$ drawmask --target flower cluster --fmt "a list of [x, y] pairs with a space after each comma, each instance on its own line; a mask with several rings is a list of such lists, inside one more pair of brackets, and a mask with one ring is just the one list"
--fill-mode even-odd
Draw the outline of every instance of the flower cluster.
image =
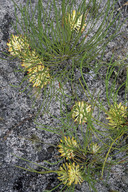
[[72, 138], [68, 137], [64, 137], [64, 140], [60, 140], [61, 144], [58, 145], [59, 149], [58, 151], [60, 152], [62, 157], [66, 157], [66, 159], [69, 159], [74, 158], [74, 154], [73, 150], [78, 148], [78, 145], [76, 141], [72, 136]]
[[22, 57], [22, 62], [21, 66], [25, 67], [25, 69], [28, 73], [29, 81], [33, 83], [33, 87], [38, 87], [42, 88], [49, 82], [51, 78], [49, 73], [49, 69], [45, 67], [44, 67], [42, 59], [41, 60], [38, 54], [37, 54], [35, 50], [33, 50], [31, 51], [29, 47], [30, 47], [28, 42], [27, 38], [21, 35], [17, 36], [18, 35], [12, 35], [12, 36], [10, 40], [8, 44], [7, 42], [8, 47], [9, 47], [8, 51], [9, 51], [11, 55], [20, 57], [21, 59]]
[[49, 82], [50, 78], [49, 72], [48, 68], [45, 68], [44, 65], [38, 65], [32, 68], [29, 68], [28, 72], [30, 73], [27, 75], [30, 75], [29, 81], [33, 83], [33, 87], [37, 87], [40, 86], [40, 88], [43, 88], [44, 86], [45, 85]]
[[64, 185], [65, 184], [69, 186], [72, 184], [80, 184], [84, 181], [83, 178], [81, 170], [79, 165], [77, 165], [73, 162], [74, 163], [71, 163], [67, 164], [69, 163], [63, 164], [63, 165], [58, 172], [58, 177], [59, 175], [58, 179], [62, 181]]
[[[79, 32], [82, 24], [82, 21], [83, 15], [80, 15], [80, 13], [76, 13], [75, 9], [74, 11], [73, 9], [72, 14], [67, 13], [69, 14], [67, 14], [66, 22], [70, 24], [71, 31], [76, 30], [74, 31]], [[83, 32], [85, 28], [86, 24], [85, 23], [82, 27], [81, 32]]]
[[[71, 137], [64, 137], [63, 140], [60, 140], [60, 144], [58, 146], [59, 149], [57, 150], [62, 154], [59, 156], [65, 157], [65, 163], [60, 168], [58, 172], [56, 173], [59, 175], [58, 179], [60, 180], [65, 184], [69, 186], [72, 184], [80, 184], [84, 181], [83, 174], [84, 172], [83, 165], [91, 163], [92, 155], [95, 155], [96, 153], [100, 153], [100, 147], [99, 145], [95, 143], [91, 143], [87, 148], [86, 150], [81, 149], [74, 137], [70, 138]], [[96, 159], [96, 156], [95, 157]], [[94, 165], [94, 162], [93, 163]]]
[[91, 105], [90, 105], [87, 103], [83, 101], [79, 102], [81, 101], [78, 102], [77, 101], [73, 107], [72, 112], [72, 118], [73, 118], [75, 122], [79, 122], [79, 124], [87, 122], [87, 113], [90, 113], [91, 111]]
[[127, 107], [123, 106], [120, 102], [119, 106], [116, 102], [113, 106], [112, 104], [108, 113], [107, 112], [108, 117], [106, 119], [110, 120], [109, 121], [109, 123], [108, 123], [111, 127], [115, 128], [115, 127], [119, 128], [117, 127], [122, 127], [126, 120], [127, 116]]
[[88, 147], [90, 152], [93, 154], [99, 153], [98, 152], [100, 148], [100, 146], [96, 143], [91, 143], [89, 147]]
[[[83, 181], [83, 180], [80, 167], [77, 163], [77, 165], [73, 162], [74, 163], [70, 163], [72, 162], [68, 163], [67, 162], [61, 166], [59, 171], [58, 172], [58, 177], [59, 175], [58, 179], [62, 181], [64, 185], [65, 184], [69, 186], [72, 184], [79, 184], [77, 183], [81, 184]], [[58, 145], [59, 149], [58, 151], [60, 152], [62, 157], [66, 157], [67, 160], [71, 159], [73, 160], [75, 155], [74, 152], [75, 151], [78, 149], [78, 145], [76, 141], [72, 136], [72, 138], [68, 137], [64, 137], [64, 140], [60, 140], [61, 144]]]
[[21, 35], [12, 35], [8, 43], [7, 42], [7, 46], [10, 48], [8, 50], [12, 56], [18, 56], [20, 57], [21, 52], [23, 52], [29, 49], [29, 44], [26, 37], [24, 37]]
[[39, 64], [43, 65], [43, 64], [40, 58], [39, 57], [39, 56], [34, 49], [33, 51], [28, 50], [24, 55], [24, 57], [23, 57], [21, 66], [25, 67], [27, 70], [30, 68]]

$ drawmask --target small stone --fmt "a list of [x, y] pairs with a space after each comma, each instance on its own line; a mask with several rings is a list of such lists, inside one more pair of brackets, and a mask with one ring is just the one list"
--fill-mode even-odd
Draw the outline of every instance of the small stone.
[[43, 149], [40, 153], [39, 151], [37, 155], [38, 155], [38, 159], [40, 163], [41, 162], [44, 160], [49, 160], [52, 156], [52, 154], [48, 153]]
[[47, 148], [47, 150], [50, 154], [51, 153], [54, 151], [54, 147], [52, 146], [51, 146]]

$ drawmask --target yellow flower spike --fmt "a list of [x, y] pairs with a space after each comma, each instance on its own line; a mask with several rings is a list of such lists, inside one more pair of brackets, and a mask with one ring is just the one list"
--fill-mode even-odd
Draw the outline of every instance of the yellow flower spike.
[[110, 108], [109, 112], [105, 114], [109, 115], [107, 116], [109, 117], [105, 118], [109, 120], [109, 123], [108, 123], [111, 127], [115, 128], [115, 127], [119, 128], [117, 127], [123, 127], [123, 123], [124, 124], [126, 120], [125, 120], [127, 117], [127, 107], [122, 105], [120, 102], [119, 105], [116, 103], [113, 104], [115, 105], [111, 105]]
[[84, 181], [81, 173], [81, 169], [80, 169], [79, 165], [75, 165], [75, 163], [71, 164], [73, 163], [69, 163], [63, 164], [63, 167], [60, 167], [60, 169], [58, 173], [59, 177], [57, 178], [62, 181], [64, 185], [65, 183], [68, 187], [69, 186], [72, 184], [80, 184]]
[[22, 61], [21, 67], [22, 66], [26, 68], [31, 67], [29, 66], [34, 67], [34, 65], [37, 66], [35, 65], [43, 64], [42, 61], [43, 60], [40, 60], [39, 56], [34, 49], [33, 51], [29, 51], [24, 54], [23, 54], [22, 58], [23, 56]]
[[74, 120], [74, 122], [78, 122], [80, 124], [87, 122], [87, 113], [90, 113], [91, 111], [91, 105], [90, 105], [87, 103], [83, 101], [79, 102], [75, 102], [75, 104], [72, 109], [72, 117]]
[[63, 142], [62, 140], [60, 140], [61, 144], [58, 145], [59, 150], [58, 148], [58, 150], [61, 154], [62, 157], [66, 157], [66, 159], [71, 159], [72, 158], [73, 160], [74, 156], [74, 152], [73, 148], [77, 149], [78, 147], [78, 145], [76, 141], [72, 136], [72, 138], [68, 137], [69, 138], [65, 137], [64, 138]]
[[48, 84], [51, 78], [49, 73], [49, 69], [44, 67], [44, 65], [38, 65], [35, 67], [29, 68], [28, 71], [28, 76], [30, 76], [29, 81], [33, 83], [33, 87], [38, 87], [43, 88], [44, 86], [44, 85]]
[[[70, 25], [71, 29], [72, 32], [74, 30], [78, 33], [81, 27], [82, 21], [82, 17], [84, 16], [79, 14], [81, 13], [76, 13], [75, 9], [74, 11], [73, 9], [72, 14], [69, 14], [68, 12], [68, 18], [67, 16], [66, 23], [67, 21]], [[83, 32], [85, 28], [86, 24], [84, 24], [81, 30]]]
[[88, 147], [90, 151], [90, 152], [94, 154], [98, 152], [100, 148], [100, 145], [99, 147], [97, 143], [93, 143]]
[[25, 52], [28, 48], [29, 50], [29, 45], [26, 37], [25, 37], [21, 35], [12, 35], [8, 43], [7, 42], [8, 50], [9, 51], [11, 55], [15, 56], [19, 56], [20, 58], [20, 53], [23, 52]]
[[69, 164], [68, 166], [68, 170], [69, 180], [68, 185], [70, 185], [74, 183], [75, 184], [80, 184], [84, 181], [81, 173], [79, 165], [75, 165], [74, 161], [73, 164]]

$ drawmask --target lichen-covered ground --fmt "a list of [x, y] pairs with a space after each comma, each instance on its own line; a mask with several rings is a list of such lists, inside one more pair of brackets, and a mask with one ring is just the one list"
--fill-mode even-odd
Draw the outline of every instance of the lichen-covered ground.
[[[20, 83], [24, 75], [14, 70], [20, 64], [18, 59], [10, 60], [2, 54], [2, 51], [6, 51], [6, 44], [11, 34], [14, 32], [11, 23], [14, 19], [14, 8], [12, 0], [0, 0], [0, 57], [6, 58], [6, 60], [0, 60], [0, 133], [1, 137], [0, 144], [0, 191], [3, 192], [42, 192], [46, 190], [49, 190], [56, 186], [59, 182], [55, 174], [44, 175], [28, 172], [15, 167], [14, 165], [25, 166], [26, 162], [17, 158], [14, 154], [27, 159], [31, 161], [41, 163], [45, 160], [52, 162], [56, 162], [58, 153], [56, 149], [46, 143], [57, 145], [60, 138], [57, 134], [50, 133], [36, 128], [36, 124], [34, 122], [35, 115], [44, 99], [43, 95], [43, 91], [33, 107], [33, 101], [27, 93], [27, 89], [24, 93], [20, 91], [28, 84], [23, 84], [21, 89], [17, 87]], [[128, 167], [122, 165], [118, 165], [114, 167], [113, 166], [106, 185], [101, 183], [96, 184], [98, 192], [128, 192]], [[118, 37], [110, 43], [106, 48], [106, 54], [103, 59], [108, 62], [114, 49], [115, 57], [123, 58], [128, 52], [128, 21], [121, 28], [122, 32], [126, 32], [122, 36]], [[91, 91], [93, 92], [94, 88], [97, 92], [101, 90], [100, 97], [103, 98], [105, 93], [104, 77], [105, 71], [102, 70], [103, 79], [100, 75], [94, 80], [84, 73]], [[50, 127], [54, 126], [58, 126], [58, 121], [46, 114], [43, 116], [39, 115], [36, 121], [41, 123]], [[49, 108], [51, 114], [59, 117], [60, 109], [59, 100], [53, 99]], [[87, 183], [84, 183], [80, 186], [76, 187], [76, 192], [89, 192], [89, 188]], [[128, 7], [125, 5], [122, 9], [122, 23], [128, 15]], [[123, 88], [118, 96], [120, 101], [124, 99], [124, 91]], [[123, 69], [120, 75], [119, 84], [126, 75]], [[127, 1], [117, 1], [116, 9], [117, 9]], [[70, 95], [70, 89], [68, 83], [65, 88], [66, 93]], [[25, 0], [16, 1], [18, 5], [25, 4]], [[56, 90], [59, 89], [59, 84], [55, 81], [54, 85]], [[80, 76], [80, 72], [76, 70], [76, 78]], [[32, 0], [32, 5], [35, 5], [36, 0]], [[36, 169], [40, 169], [36, 166], [32, 167]], [[85, 95], [79, 97], [83, 99]], [[67, 103], [70, 102], [67, 98]], [[55, 192], [60, 191], [56, 189]], [[56, 168], [57, 164], [53, 167]]]

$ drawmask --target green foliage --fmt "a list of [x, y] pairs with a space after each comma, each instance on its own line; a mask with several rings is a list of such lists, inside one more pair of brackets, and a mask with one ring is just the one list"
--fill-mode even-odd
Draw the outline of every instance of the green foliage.
[[[30, 47], [38, 52], [43, 59], [44, 60], [44, 64], [52, 69], [57, 71], [58, 67], [63, 69], [62, 73], [67, 71], [67, 65], [70, 71], [72, 67], [72, 62], [66, 62], [71, 60], [72, 58], [76, 60], [75, 66], [79, 67], [79, 62], [84, 55], [85, 62], [84, 65], [90, 67], [94, 65], [94, 61], [96, 61], [97, 57], [102, 55], [107, 44], [113, 37], [117, 35], [120, 26], [120, 22], [117, 23], [117, 19], [120, 15], [114, 16], [114, 4], [110, 6], [110, 1], [108, 0], [101, 10], [100, 3], [90, 0], [88, 3], [84, 0], [79, 4], [74, 1], [68, 2], [68, 0], [63, 0], [60, 6], [59, 1], [52, 0], [54, 1], [52, 2], [49, 0], [45, 6], [41, 0], [39, 0], [35, 8], [32, 8], [31, 0], [28, 0], [25, 6], [18, 7], [14, 1], [15, 9], [20, 9], [21, 15], [21, 19], [19, 20], [16, 14], [16, 32], [25, 35], [29, 41]], [[79, 28], [78, 32], [71, 30], [71, 22], [69, 22], [68, 17], [69, 16], [71, 17], [73, 9], [75, 9], [76, 13], [75, 18], [76, 16], [75, 23]], [[113, 33], [111, 28], [112, 28], [116, 21], [117, 28]], [[79, 18], [78, 14], [79, 12], [82, 17], [80, 24], [77, 24]], [[84, 25], [86, 24], [84, 31], [81, 31]], [[93, 32], [93, 36], [91, 35]], [[108, 37], [108, 33], [110, 34]], [[91, 66], [92, 60], [93, 62]]]

